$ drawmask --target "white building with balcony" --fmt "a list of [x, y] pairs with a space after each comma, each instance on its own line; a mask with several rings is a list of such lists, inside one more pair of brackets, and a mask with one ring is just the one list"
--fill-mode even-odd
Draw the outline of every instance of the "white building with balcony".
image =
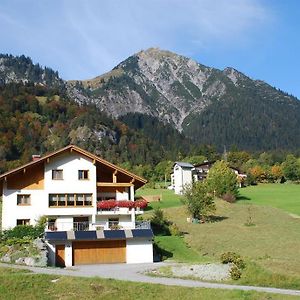
[[35, 225], [41, 216], [47, 216], [48, 222], [45, 232], [45, 237], [49, 250], [49, 265], [68, 266], [82, 264], [113, 263], [127, 262], [125, 263], [153, 262], [153, 250], [152, 243], [153, 235], [149, 222], [136, 222], [136, 215], [143, 213], [143, 209], [148, 203], [134, 199], [135, 190], [144, 185], [146, 180], [92, 154], [74, 145], [71, 145], [43, 157], [35, 157], [33, 161], [16, 169], [0, 175], [0, 193], [3, 199], [2, 216], [2, 230], [8, 229], [18, 225]]

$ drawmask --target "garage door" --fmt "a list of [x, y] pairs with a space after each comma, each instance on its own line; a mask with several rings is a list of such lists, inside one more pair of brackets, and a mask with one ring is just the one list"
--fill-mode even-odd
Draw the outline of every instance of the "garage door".
[[73, 259], [74, 265], [87, 264], [112, 263], [126, 263], [126, 240], [116, 240], [114, 241], [93, 241], [77, 242], [73, 242]]

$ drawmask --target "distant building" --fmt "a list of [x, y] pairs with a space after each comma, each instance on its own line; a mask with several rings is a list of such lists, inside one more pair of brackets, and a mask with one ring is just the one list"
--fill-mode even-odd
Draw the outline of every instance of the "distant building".
[[[185, 185], [190, 184], [193, 182], [205, 180], [208, 174], [210, 169], [216, 161], [205, 161], [204, 163], [198, 164], [193, 165], [189, 163], [183, 162], [175, 162], [173, 166], [173, 171], [171, 174], [171, 186], [170, 188], [174, 190], [175, 194], [182, 194]], [[240, 187], [242, 186], [243, 182], [247, 176], [246, 174], [242, 174], [237, 168], [231, 167], [230, 168], [237, 176]]]
[[173, 166], [173, 171], [171, 174], [171, 185], [175, 192], [175, 194], [181, 194], [183, 193], [183, 189], [186, 184], [190, 184], [192, 182], [193, 178], [192, 179], [193, 174], [192, 169], [194, 169], [194, 167], [192, 164], [184, 162], [175, 162]]

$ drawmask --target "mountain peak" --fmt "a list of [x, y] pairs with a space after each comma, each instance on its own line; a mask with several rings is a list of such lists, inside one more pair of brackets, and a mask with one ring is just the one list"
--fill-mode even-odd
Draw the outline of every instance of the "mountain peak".
[[154, 58], [159, 59], [166, 57], [173, 57], [180, 56], [172, 52], [167, 50], [163, 50], [157, 47], [152, 47], [145, 50], [141, 50], [140, 52], [136, 53], [136, 56], [140, 58], [146, 57], [150, 57]]

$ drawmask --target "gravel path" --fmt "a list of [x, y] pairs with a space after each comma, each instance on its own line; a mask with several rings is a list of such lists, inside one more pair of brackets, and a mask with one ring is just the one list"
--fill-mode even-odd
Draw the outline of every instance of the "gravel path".
[[143, 273], [150, 270], [164, 266], [171, 266], [167, 263], [143, 264], [116, 264], [90, 265], [78, 266], [66, 269], [52, 268], [46, 268], [30, 267], [6, 264], [0, 264], [1, 267], [10, 267], [30, 270], [38, 274], [46, 274], [84, 277], [93, 277], [110, 278], [129, 281], [159, 284], [174, 286], [196, 287], [201, 288], [224, 289], [237, 290], [254, 291], [287, 295], [295, 295], [300, 297], [300, 290], [294, 290], [274, 288], [250, 286], [234, 285], [219, 283], [211, 283], [192, 280], [179, 279], [173, 278], [151, 277], [144, 275]]
[[220, 281], [228, 279], [230, 279], [230, 273], [231, 265], [229, 264], [221, 264], [211, 263], [209, 264], [186, 265], [180, 265], [172, 266], [171, 269], [173, 275], [177, 277], [188, 277], [192, 276], [197, 278], [200, 279], [208, 281]]

